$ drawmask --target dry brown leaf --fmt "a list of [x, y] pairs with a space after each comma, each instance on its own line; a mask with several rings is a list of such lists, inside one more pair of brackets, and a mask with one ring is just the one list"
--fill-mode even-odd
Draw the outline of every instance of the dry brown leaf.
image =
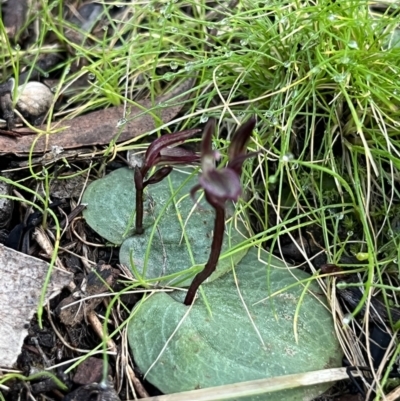
[[[0, 366], [7, 368], [12, 368], [20, 352], [24, 339], [28, 333], [27, 328], [29, 323], [38, 307], [40, 297], [49, 267], [49, 263], [25, 254], [15, 251], [0, 244], [0, 270], [2, 279], [0, 295]], [[73, 277], [72, 273], [54, 268], [51, 279], [46, 293], [45, 302], [58, 294], [63, 288], [69, 284]]]

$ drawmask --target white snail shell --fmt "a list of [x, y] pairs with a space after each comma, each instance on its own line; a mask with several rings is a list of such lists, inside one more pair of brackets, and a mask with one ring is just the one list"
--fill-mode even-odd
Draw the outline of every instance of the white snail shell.
[[46, 113], [50, 108], [53, 102], [54, 95], [50, 89], [45, 85], [39, 82], [32, 81], [18, 87], [17, 91], [18, 95], [18, 98], [16, 106], [18, 110], [24, 114], [28, 114], [29, 116], [36, 117]]

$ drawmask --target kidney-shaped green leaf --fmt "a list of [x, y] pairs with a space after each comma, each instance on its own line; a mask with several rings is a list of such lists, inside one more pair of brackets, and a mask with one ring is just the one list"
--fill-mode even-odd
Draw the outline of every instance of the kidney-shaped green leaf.
[[111, 173], [106, 176], [91, 183], [86, 189], [82, 198], [82, 203], [88, 204], [82, 213], [88, 225], [101, 236], [113, 244], [120, 245], [124, 239], [132, 235], [134, 231], [133, 227], [135, 206], [134, 170], [126, 168], [121, 168]]
[[[136, 271], [146, 279], [156, 279], [168, 276], [162, 283], [174, 285], [189, 286], [197, 266], [205, 264], [209, 255], [214, 223], [214, 210], [202, 199], [198, 204], [194, 203], [189, 194], [192, 187], [197, 184], [197, 174], [193, 174], [193, 170], [174, 171], [165, 179], [157, 184], [148, 186], [145, 192], [144, 217], [145, 232], [140, 235], [133, 235], [135, 203], [135, 193], [132, 169], [122, 168], [91, 184], [84, 194], [83, 202], [87, 204], [84, 216], [88, 224], [97, 232], [109, 241], [120, 245], [120, 263], [130, 266], [132, 260]], [[227, 208], [227, 222], [221, 258], [216, 271], [209, 279], [210, 282], [227, 271], [245, 255], [247, 248], [231, 251], [235, 247], [242, 243], [247, 237], [247, 230], [235, 215], [234, 207], [231, 203]], [[188, 268], [187, 273], [180, 273]], [[225, 253], [229, 250], [230, 254]]]
[[[304, 286], [298, 285], [260, 303], [254, 304], [275, 292], [310, 276], [300, 271], [290, 271], [273, 256], [270, 260], [265, 252], [260, 253], [268, 265], [259, 261], [257, 250], [253, 249], [246, 255], [235, 269], [237, 277], [237, 288], [232, 272], [203, 287], [210, 311], [201, 298], [197, 299], [192, 309], [185, 318], [188, 307], [182, 304], [183, 292], [174, 292], [172, 296], [165, 293], [156, 293], [136, 308], [128, 329], [129, 344], [138, 367], [144, 374], [156, 362], [147, 375], [147, 379], [165, 394], [240, 382], [341, 366], [342, 354], [335, 333], [331, 315], [324, 304], [317, 285], [309, 286], [314, 295], [308, 293], [300, 300]], [[279, 393], [249, 398], [245, 400], [272, 400], [291, 401], [310, 400], [327, 389], [326, 385], [286, 390]], [[300, 302], [299, 313], [295, 322], [295, 311]], [[298, 344], [295, 339], [295, 327], [298, 334]]]

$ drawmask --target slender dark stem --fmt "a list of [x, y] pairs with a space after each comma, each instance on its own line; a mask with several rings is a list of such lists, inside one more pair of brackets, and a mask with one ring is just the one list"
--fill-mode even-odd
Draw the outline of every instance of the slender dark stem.
[[137, 188], [136, 193], [136, 207], [135, 226], [135, 230], [136, 234], [141, 234], [144, 232], [143, 225], [143, 189], [138, 190]]
[[143, 225], [143, 192], [144, 188], [143, 181], [143, 177], [142, 173], [139, 168], [135, 169], [134, 179], [136, 191], [136, 205], [135, 226], [135, 230], [136, 234], [141, 234], [144, 232]]
[[215, 271], [219, 258], [221, 251], [224, 233], [225, 223], [225, 208], [220, 206], [214, 205], [215, 210], [216, 214], [215, 217], [214, 230], [214, 234], [209, 259], [203, 270], [195, 276], [188, 290], [184, 303], [186, 305], [191, 305], [195, 297], [197, 291], [200, 285]]

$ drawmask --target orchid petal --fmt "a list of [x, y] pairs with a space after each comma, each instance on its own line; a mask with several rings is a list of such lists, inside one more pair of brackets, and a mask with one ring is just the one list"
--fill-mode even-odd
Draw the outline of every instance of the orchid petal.
[[237, 157], [228, 163], [228, 168], [234, 170], [240, 177], [242, 170], [242, 166], [245, 160], [256, 156], [260, 153], [258, 152], [250, 152], [252, 153], [243, 154]]
[[214, 153], [212, 147], [212, 137], [215, 130], [215, 123], [214, 119], [209, 119], [204, 129], [202, 137], [201, 150], [202, 157], [206, 156], [209, 157], [213, 157]]
[[240, 178], [238, 174], [233, 170], [228, 168], [224, 168], [216, 171], [216, 169], [209, 172], [200, 176], [199, 181], [201, 186], [209, 197], [214, 199], [218, 199], [224, 202], [227, 200], [237, 201], [241, 193], [241, 187]]
[[145, 161], [144, 165], [147, 170], [151, 167], [157, 164], [159, 158], [162, 150], [167, 147], [174, 145], [176, 146], [184, 142], [188, 139], [192, 137], [197, 133], [201, 131], [200, 129], [191, 129], [189, 130], [182, 131], [175, 133], [161, 136], [152, 142], [148, 148], [145, 155]]
[[254, 129], [256, 122], [255, 118], [252, 117], [245, 123], [240, 127], [237, 130], [233, 136], [228, 152], [229, 152], [229, 160], [232, 161], [237, 157], [244, 153], [246, 151], [247, 143]]
[[173, 164], [184, 163], [194, 163], [200, 161], [200, 155], [193, 152], [189, 150], [179, 147], [167, 147], [169, 148], [162, 149], [157, 164], [162, 163], [166, 164], [169, 163]]
[[200, 156], [194, 154], [191, 156], [182, 156], [178, 157], [166, 156], [162, 156], [158, 159], [156, 164], [189, 164], [196, 163], [200, 161]]
[[194, 202], [195, 200], [195, 196], [196, 192], [200, 190], [203, 187], [199, 184], [196, 184], [192, 189], [191, 187], [190, 194], [191, 198], [192, 198]]
[[220, 155], [219, 152], [212, 150], [212, 137], [214, 132], [215, 126], [215, 122], [212, 118], [211, 120], [209, 120], [204, 129], [201, 146], [201, 162], [203, 174], [206, 174], [211, 171], [215, 170], [215, 161], [219, 159]]
[[161, 181], [172, 172], [173, 168], [171, 167], [165, 167], [158, 169], [150, 178], [143, 183], [144, 188], [145, 187], [148, 185], [157, 183]]

